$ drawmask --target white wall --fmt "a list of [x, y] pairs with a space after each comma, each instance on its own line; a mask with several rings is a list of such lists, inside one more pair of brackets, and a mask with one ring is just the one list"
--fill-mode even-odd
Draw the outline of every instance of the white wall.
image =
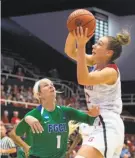
[[[18, 17], [12, 17], [11, 19], [13, 20], [29, 31], [36, 36], [57, 50], [62, 53], [64, 53], [64, 46], [66, 37], [68, 32], [66, 26], [66, 22], [68, 15], [74, 10], [67, 10], [65, 11], [55, 12], [39, 14], [34, 15], [30, 15]], [[135, 67], [135, 61], [134, 63], [135, 55], [135, 16], [121, 17], [116, 16], [112, 14], [96, 8], [86, 8], [90, 10], [92, 10], [90, 9], [97, 11], [106, 15], [108, 15], [109, 19], [109, 35], [115, 36], [117, 32], [119, 32], [121, 28], [125, 25], [129, 25], [130, 27], [132, 24], [131, 31], [131, 36], [132, 40], [131, 44], [127, 47], [124, 47], [123, 51], [123, 55], [121, 57], [117, 62], [120, 68], [122, 77], [122, 80], [135, 80], [135, 73], [131, 73], [131, 68]]]
[[131, 78], [135, 80], [135, 69], [134, 71], [135, 65], [135, 16], [124, 16], [126, 17], [122, 17], [120, 21], [121, 27], [122, 28], [126, 26], [127, 24], [130, 29], [131, 38], [131, 42], [128, 46], [124, 46], [123, 49], [122, 56], [119, 58], [118, 63], [120, 70], [122, 70], [121, 73], [122, 79], [125, 80], [131, 80]]
[[15, 21], [22, 26], [28, 30], [33, 34], [40, 38], [40, 39], [44, 41], [60, 52], [64, 53], [64, 47], [65, 41], [68, 31], [66, 26], [66, 22], [68, 15], [74, 10], [66, 10], [68, 11], [64, 11], [47, 13], [32, 15], [23, 16], [19, 17], [16, 17], [10, 18]]

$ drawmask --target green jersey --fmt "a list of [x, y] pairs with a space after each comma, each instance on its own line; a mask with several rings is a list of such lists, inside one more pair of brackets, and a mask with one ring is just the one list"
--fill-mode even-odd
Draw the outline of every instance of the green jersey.
[[16, 129], [16, 134], [20, 136], [24, 134], [25, 132], [30, 131], [31, 133], [31, 142], [30, 155], [36, 156], [42, 158], [64, 158], [67, 148], [68, 132], [69, 134], [68, 122], [71, 120], [75, 120], [75, 121], [87, 123], [92, 125], [95, 119], [94, 117], [91, 117], [84, 113], [70, 107], [60, 106], [56, 106], [55, 110], [51, 112], [46, 110], [40, 105], [35, 109], [26, 114], [26, 116], [32, 116], [38, 119], [44, 129], [44, 131], [42, 133], [38, 134], [33, 134], [30, 127], [25, 121], [24, 119], [19, 123]]

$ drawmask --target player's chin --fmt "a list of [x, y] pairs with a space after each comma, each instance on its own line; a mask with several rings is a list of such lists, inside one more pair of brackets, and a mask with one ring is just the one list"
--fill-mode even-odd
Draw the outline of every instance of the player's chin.
[[54, 90], [50, 91], [50, 96], [54, 96], [55, 97], [56, 96], [56, 92], [57, 91]]

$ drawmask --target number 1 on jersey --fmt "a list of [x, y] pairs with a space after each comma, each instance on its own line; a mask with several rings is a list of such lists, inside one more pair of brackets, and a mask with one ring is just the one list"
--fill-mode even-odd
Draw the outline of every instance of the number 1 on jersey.
[[57, 148], [60, 148], [61, 142], [61, 135], [58, 135], [56, 136], [57, 140]]

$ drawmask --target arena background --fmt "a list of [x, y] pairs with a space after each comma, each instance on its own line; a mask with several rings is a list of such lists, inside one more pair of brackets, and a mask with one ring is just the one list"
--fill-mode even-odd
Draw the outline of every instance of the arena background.
[[[5, 109], [9, 112], [8, 118], [9, 122], [7, 126], [10, 125], [13, 114], [14, 111], [18, 111], [20, 120], [24, 115], [24, 114], [32, 108], [37, 105], [37, 101], [32, 101], [32, 95], [29, 99], [23, 96], [19, 90], [22, 85], [31, 95], [29, 87], [32, 87], [35, 81], [40, 78], [45, 77], [51, 78], [58, 89], [64, 91], [63, 96], [58, 96], [58, 103], [62, 104], [63, 103], [70, 104], [74, 107], [80, 109], [85, 110], [85, 100], [83, 90], [83, 88], [77, 84], [76, 75], [76, 63], [67, 57], [64, 51], [65, 40], [68, 32], [66, 26], [66, 21], [69, 14], [74, 10], [80, 8], [86, 8], [94, 14], [97, 20], [97, 26], [95, 35], [87, 45], [87, 53], [90, 54], [92, 45], [99, 37], [107, 34], [114, 35], [122, 28], [128, 28], [131, 33], [131, 44], [123, 49], [123, 54], [120, 59], [116, 61], [121, 71], [122, 89], [123, 109], [122, 116], [124, 120], [126, 130], [124, 134], [135, 134], [135, 70], [134, 72], [135, 64], [135, 21], [135, 4], [134, 0], [85, 0], [56, 0], [58, 1], [50, 0], [26, 0], [28, 1], [20, 0], [3, 0], [1, 3], [2, 6], [1, 19], [1, 87], [4, 86], [4, 90], [1, 90], [1, 116], [3, 117]], [[18, 97], [17, 94], [12, 94], [15, 88], [14, 84], [17, 85]], [[100, 20], [102, 24], [100, 26]]]

